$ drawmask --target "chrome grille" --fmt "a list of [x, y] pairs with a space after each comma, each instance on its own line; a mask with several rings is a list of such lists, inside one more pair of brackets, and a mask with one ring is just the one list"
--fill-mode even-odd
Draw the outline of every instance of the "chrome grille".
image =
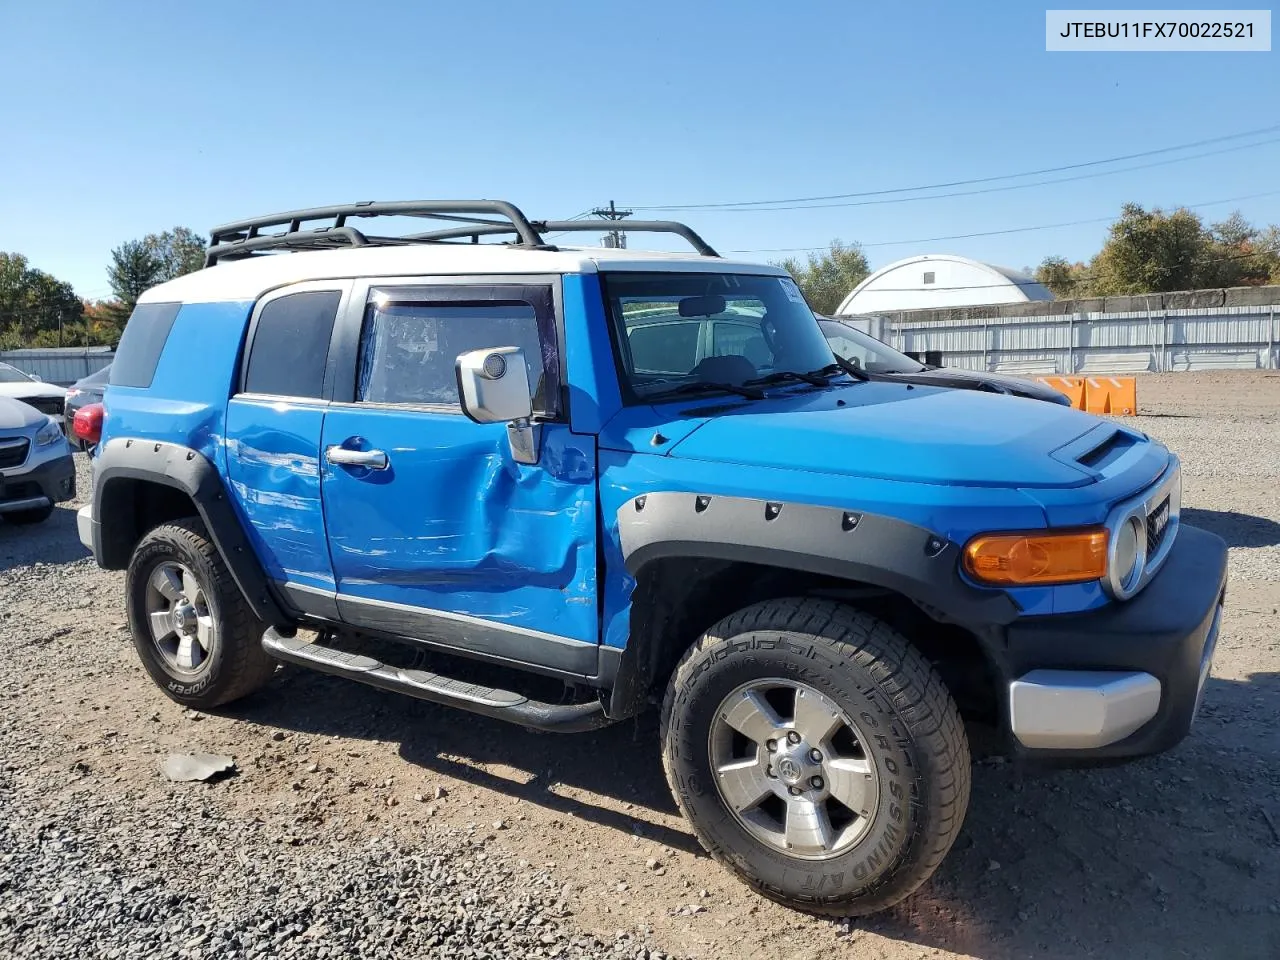
[[11, 440], [0, 440], [0, 468], [19, 466], [24, 463], [27, 457], [30, 441], [25, 438]]
[[1165, 497], [1147, 516], [1146, 530], [1147, 550], [1148, 557], [1154, 557], [1168, 531], [1171, 517], [1171, 497]]

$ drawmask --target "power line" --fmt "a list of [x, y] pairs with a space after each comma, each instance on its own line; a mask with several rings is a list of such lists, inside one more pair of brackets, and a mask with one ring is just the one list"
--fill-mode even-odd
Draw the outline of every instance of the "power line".
[[671, 205], [632, 205], [634, 209], [674, 211], [683, 210], [702, 210], [731, 207], [771, 206], [777, 204], [796, 204], [903, 193], [908, 193], [993, 182], [1103, 165], [1188, 149], [1261, 134], [1272, 133], [1280, 129], [1280, 124], [1267, 127], [1126, 155], [1030, 171], [907, 187], [892, 188], [850, 193], [782, 199]]
[[[1114, 175], [1141, 170], [1278, 143], [1280, 137], [1255, 143], [1209, 151], [1178, 158], [1131, 166], [1119, 169], [1037, 181], [1023, 184], [1014, 184], [963, 191], [957, 191], [921, 196], [887, 198], [846, 202], [767, 207], [722, 208], [707, 212], [724, 213], [763, 213], [785, 211], [844, 208], [934, 200], [953, 197], [978, 195], [1024, 189]], [[641, 209], [665, 211], [679, 209], [671, 207], [637, 207]]]
[[[1080, 220], [960, 234], [901, 240], [858, 243], [859, 247], [868, 248], [927, 243], [949, 240], [978, 238], [1105, 222], [1112, 223], [1121, 218], [1114, 216], [1107, 216]], [[1187, 209], [1198, 209], [1210, 206], [1280, 195], [1279, 190], [1178, 206]], [[808, 247], [741, 249], [724, 251], [728, 253], [782, 253], [811, 252], [828, 249], [829, 245]]]

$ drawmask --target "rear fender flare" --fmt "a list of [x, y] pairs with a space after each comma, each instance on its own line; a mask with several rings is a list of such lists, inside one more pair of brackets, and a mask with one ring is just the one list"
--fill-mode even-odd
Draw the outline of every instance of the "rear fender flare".
[[127, 564], [132, 547], [128, 533], [118, 526], [126, 519], [102, 516], [101, 505], [108, 500], [110, 486], [115, 480], [126, 479], [155, 483], [179, 490], [190, 497], [206, 529], [250, 607], [258, 618], [270, 624], [281, 626], [293, 623], [270, 592], [268, 579], [254, 552], [243, 525], [230, 502], [222, 479], [213, 463], [197, 450], [181, 445], [157, 441], [116, 437], [104, 444], [97, 455], [94, 472], [93, 521], [99, 527], [100, 549], [99, 561], [108, 568], [121, 568]]

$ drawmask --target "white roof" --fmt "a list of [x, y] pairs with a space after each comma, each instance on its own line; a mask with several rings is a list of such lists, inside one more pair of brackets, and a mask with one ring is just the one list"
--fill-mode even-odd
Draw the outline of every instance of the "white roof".
[[498, 244], [456, 244], [385, 246], [275, 254], [222, 263], [186, 275], [147, 290], [138, 302], [207, 302], [256, 299], [267, 291], [289, 284], [311, 280], [370, 277], [387, 277], [596, 273], [602, 271], [632, 271], [727, 272], [786, 276], [781, 267], [679, 253], [656, 252], [606, 248], [560, 247], [555, 250], [529, 250]]

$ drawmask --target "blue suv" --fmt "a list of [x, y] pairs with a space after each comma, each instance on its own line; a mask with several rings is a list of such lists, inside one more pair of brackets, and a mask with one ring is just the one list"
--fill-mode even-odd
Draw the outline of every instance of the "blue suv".
[[[146, 292], [128, 323], [110, 374], [90, 505], [79, 513], [79, 533], [103, 568], [125, 570], [129, 624], [140, 660], [170, 699], [206, 710], [260, 689], [280, 660], [544, 731], [587, 731], [659, 706], [663, 765], [676, 800], [706, 850], [762, 894], [817, 913], [858, 916], [904, 899], [934, 872], [959, 833], [970, 794], [970, 756], [964, 720], [996, 725], [1014, 756], [1096, 762], [1163, 752], [1189, 733], [1210, 666], [1225, 596], [1226, 544], [1180, 522], [1180, 464], [1165, 447], [1131, 428], [1053, 404], [996, 394], [874, 379], [834, 355], [797, 286], [781, 269], [725, 260], [683, 224], [627, 221], [628, 232], [670, 232], [693, 245], [692, 255], [551, 246], [548, 233], [613, 230], [611, 223], [533, 221], [505, 201], [357, 203], [256, 218], [214, 229], [206, 268]], [[476, 670], [434, 673], [413, 665], [424, 648], [564, 681], [563, 699], [476, 683]], [[365, 223], [383, 217], [426, 224], [425, 232], [378, 236]]]

